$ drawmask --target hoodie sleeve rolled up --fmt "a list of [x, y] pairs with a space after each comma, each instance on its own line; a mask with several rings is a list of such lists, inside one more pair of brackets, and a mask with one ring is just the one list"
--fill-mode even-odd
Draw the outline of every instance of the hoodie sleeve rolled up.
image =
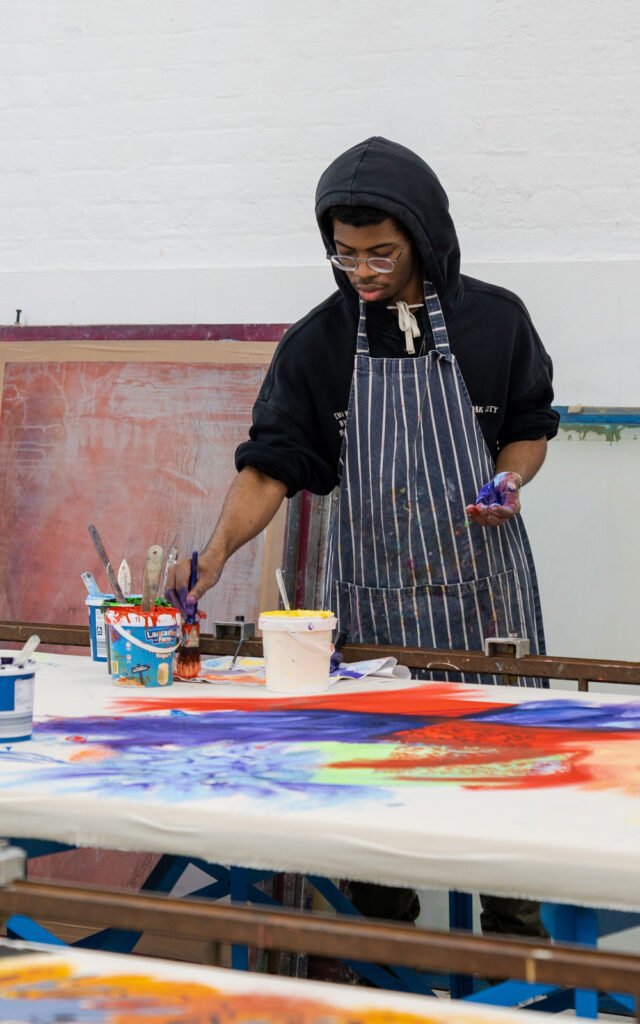
[[235, 461], [237, 470], [250, 466], [287, 485], [287, 497], [291, 498], [299, 491], [305, 489], [317, 494], [328, 494], [337, 482], [337, 470], [319, 452], [323, 446], [308, 435], [308, 431], [275, 403], [259, 397], [254, 406], [252, 427], [249, 432], [250, 440], [240, 445], [236, 451]]
[[[353, 357], [348, 346], [340, 346], [339, 369], [336, 375], [336, 361], [328, 356], [325, 330], [327, 326], [322, 317], [313, 312], [309, 316], [286, 332], [277, 349], [254, 406], [248, 441], [240, 445], [236, 452], [236, 466], [238, 470], [250, 466], [286, 484], [288, 498], [304, 489], [316, 494], [328, 494], [337, 484], [341, 439], [334, 409], [345, 409], [348, 398]], [[335, 332], [329, 330], [329, 337], [335, 336]]]

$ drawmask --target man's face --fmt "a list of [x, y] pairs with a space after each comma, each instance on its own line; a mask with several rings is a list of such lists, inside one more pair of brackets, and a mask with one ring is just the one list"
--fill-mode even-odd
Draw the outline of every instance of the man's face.
[[359, 262], [356, 270], [345, 272], [352, 286], [365, 301], [388, 304], [402, 300], [408, 303], [423, 303], [422, 269], [420, 259], [410, 238], [396, 224], [390, 216], [377, 225], [354, 227], [333, 219], [335, 251], [340, 255], [370, 258], [380, 257], [399, 258], [392, 271], [386, 274], [373, 269], [363, 262]]

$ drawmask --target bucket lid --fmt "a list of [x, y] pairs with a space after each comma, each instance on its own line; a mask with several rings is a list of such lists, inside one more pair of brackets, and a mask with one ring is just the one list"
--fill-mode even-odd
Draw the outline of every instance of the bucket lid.
[[13, 660], [19, 652], [16, 650], [0, 650], [0, 679], [9, 676], [34, 676], [37, 665], [35, 659], [31, 658], [21, 667], [16, 667], [12, 664]]
[[264, 612], [259, 616], [258, 627], [261, 631], [294, 632], [325, 631], [332, 631], [336, 628], [337, 620], [331, 611], [303, 610], [296, 609], [288, 612], [284, 610], [280, 611]]

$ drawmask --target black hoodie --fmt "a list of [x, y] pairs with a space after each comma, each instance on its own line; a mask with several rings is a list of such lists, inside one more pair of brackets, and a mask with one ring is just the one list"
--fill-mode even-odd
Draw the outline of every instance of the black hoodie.
[[[451, 349], [458, 361], [487, 444], [494, 458], [500, 449], [512, 442], [556, 436], [559, 415], [552, 409], [552, 364], [520, 299], [509, 291], [459, 274], [459, 247], [445, 192], [430, 167], [412, 151], [377, 136], [355, 146], [336, 159], [321, 176], [316, 195], [316, 215], [326, 250], [331, 248], [334, 234], [326, 212], [334, 205], [373, 206], [396, 218], [412, 237], [422, 257], [427, 278], [436, 286], [445, 317]], [[345, 273], [333, 268], [338, 290], [289, 329], [279, 344], [254, 407], [250, 439], [236, 450], [236, 467], [252, 466], [287, 485], [289, 498], [302, 488], [324, 495], [338, 483], [338, 464], [353, 371], [358, 315], [358, 296]], [[371, 356], [378, 358], [408, 358], [395, 312], [367, 304], [367, 328]], [[434, 345], [424, 307], [415, 311], [427, 350]]]

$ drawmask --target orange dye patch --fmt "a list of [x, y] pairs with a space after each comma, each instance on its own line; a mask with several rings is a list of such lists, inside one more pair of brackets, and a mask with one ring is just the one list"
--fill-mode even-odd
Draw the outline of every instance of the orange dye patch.
[[[74, 965], [57, 962], [30, 965], [28, 958], [20, 958], [18, 965], [0, 963], [0, 1012], [10, 1014], [12, 1001], [49, 1002], [57, 1017], [71, 1024], [80, 1024], [85, 1018], [84, 1010], [91, 1009], [91, 1020], [111, 1024], [131, 1024], [131, 1020], [144, 1019], [145, 1024], [175, 1024], [178, 1019], [193, 1024], [252, 1024], [354, 1024], [436, 1024], [440, 1015], [436, 1013], [415, 1014], [367, 1005], [369, 996], [363, 993], [361, 1006], [339, 1007], [320, 999], [298, 998], [269, 992], [268, 987], [258, 993], [236, 994], [225, 992], [203, 983], [182, 978], [171, 981], [143, 974], [74, 974]], [[457, 1018], [457, 1024], [468, 1024], [463, 1011]]]

